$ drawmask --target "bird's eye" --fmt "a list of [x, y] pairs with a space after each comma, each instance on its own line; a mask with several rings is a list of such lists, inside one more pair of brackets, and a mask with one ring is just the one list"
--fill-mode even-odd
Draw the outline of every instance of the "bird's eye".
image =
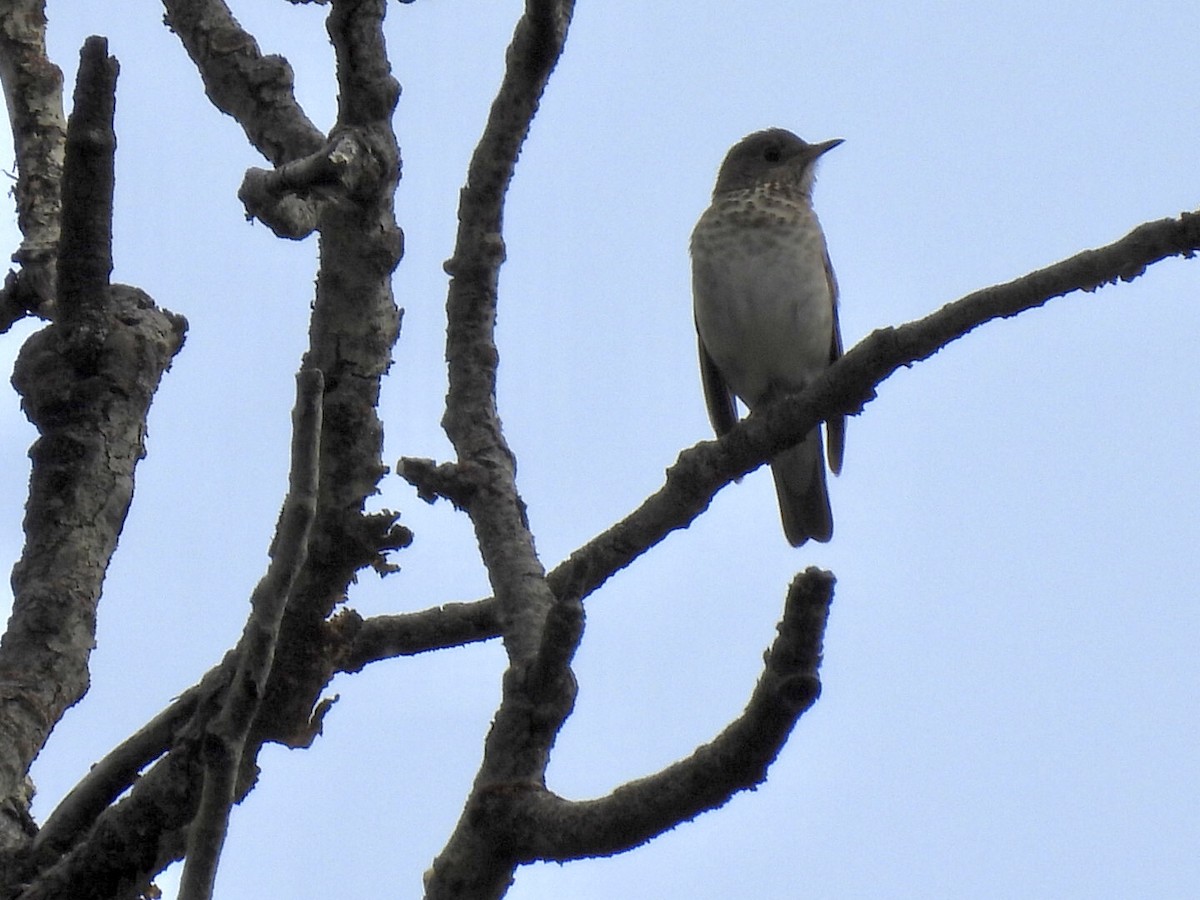
[[772, 163], [779, 162], [781, 158], [781, 149], [777, 146], [768, 146], [764, 151], [763, 158], [768, 162]]

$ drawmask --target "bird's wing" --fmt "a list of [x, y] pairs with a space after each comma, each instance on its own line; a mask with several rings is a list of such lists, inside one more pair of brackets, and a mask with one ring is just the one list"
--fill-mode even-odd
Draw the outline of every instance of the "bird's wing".
[[[826, 420], [826, 428], [828, 440], [827, 455], [830, 469], [835, 475], [840, 473], [843, 461], [845, 437], [845, 416], [838, 415]], [[829, 362], [831, 366], [843, 356], [843, 347], [838, 314], [838, 287], [827, 251], [824, 260], [826, 273], [829, 284], [833, 309], [832, 335]]]
[[721, 436], [728, 432], [738, 422], [734, 396], [706, 348], [702, 339], [697, 332], [701, 379], [709, 418], [716, 435]]

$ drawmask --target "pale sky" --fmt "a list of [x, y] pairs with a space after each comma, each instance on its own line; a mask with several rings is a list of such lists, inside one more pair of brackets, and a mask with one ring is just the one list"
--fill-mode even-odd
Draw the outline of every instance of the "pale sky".
[[[589, 598], [576, 710], [555, 750], [549, 787], [569, 798], [593, 797], [687, 755], [739, 713], [750, 694], [794, 572], [814, 564], [838, 575], [817, 706], [802, 718], [764, 786], [620, 858], [523, 868], [508, 898], [1185, 898], [1200, 894], [1200, 544], [1196, 344], [1200, 329], [1200, 260], [1172, 260], [1136, 280], [988, 325], [882, 386], [878, 398], [848, 424], [845, 470], [830, 486], [836, 529], [830, 545], [787, 546], [765, 469], [720, 492], [707, 513]], [[547, 568], [656, 490], [680, 450], [710, 436], [696, 368], [687, 242], [728, 146], [750, 131], [780, 125], [810, 140], [846, 139], [822, 161], [815, 197], [842, 290], [841, 322], [847, 348], [876, 328], [915, 319], [969, 292], [1118, 239], [1139, 223], [1200, 206], [1200, 97], [1195, 90], [1196, 5], [1186, 2], [849, 4], [771, 2], [663, 4], [582, 2], [510, 191], [500, 305], [500, 410]], [[115, 275], [191, 321], [187, 343], [155, 399], [132, 512], [106, 585], [90, 695], [62, 721], [34, 772], [43, 817], [91, 764], [193, 682], [237, 639], [285, 490], [290, 401], [313, 291], [315, 243], [285, 244], [245, 218], [235, 194], [246, 166], [263, 165], [232, 120], [214, 111], [156, 3], [49, 2], [51, 51], [71, 82], [83, 37], [103, 33], [119, 61]], [[377, 665], [332, 685], [341, 697], [311, 750], [266, 749], [261, 784], [235, 812], [217, 887], [219, 897], [420, 897], [421, 875], [450, 834], [478, 764], [505, 660], [498, 642]], [[383, 403], [389, 464], [401, 455], [449, 458], [442, 430], [444, 294], [458, 195], [522, 4], [418, 2], [388, 12], [404, 173], [396, 203], [408, 246], [394, 283], [405, 321]], [[365, 616], [487, 596], [466, 519], [388, 476], [380, 500], [418, 533], [386, 582], [366, 573], [349, 602]], [[309, 117], [328, 128], [335, 108], [322, 7], [230, 0], [264, 49], [290, 58]], [[16, 561], [31, 431], [9, 389], [0, 401], [0, 552]], [[17, 333], [0, 337], [8, 369]]]

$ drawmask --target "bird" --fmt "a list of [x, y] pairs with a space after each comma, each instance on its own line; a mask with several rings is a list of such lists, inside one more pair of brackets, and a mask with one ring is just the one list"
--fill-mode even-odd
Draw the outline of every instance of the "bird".
[[[709, 207], [701, 214], [690, 239], [695, 327], [698, 337], [701, 380], [710, 422], [719, 438], [738, 423], [737, 397], [751, 413], [783, 397], [801, 391], [843, 354], [838, 315], [838, 289], [824, 234], [811, 202], [817, 164], [824, 154], [844, 142], [840, 138], [812, 144], [779, 127], [750, 133], [730, 149], [719, 170]], [[808, 541], [829, 542], [833, 531], [820, 424], [795, 445], [773, 457], [771, 463], [785, 537], [794, 548]], [[829, 470], [840, 474], [844, 453], [845, 417], [837, 415], [825, 420]]]

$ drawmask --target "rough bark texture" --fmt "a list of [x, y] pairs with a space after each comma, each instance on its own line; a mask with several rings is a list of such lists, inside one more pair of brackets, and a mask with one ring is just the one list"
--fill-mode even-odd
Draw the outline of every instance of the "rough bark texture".
[[25, 522], [26, 546], [12, 573], [14, 608], [0, 647], [0, 797], [20, 797], [29, 767], [63, 712], [81, 698], [88, 687], [88, 659], [94, 643], [97, 607], [105, 573], [132, 498], [134, 469], [144, 454], [145, 417], [161, 376], [182, 344], [186, 323], [181, 317], [158, 310], [147, 295], [131, 287], [107, 284], [111, 268], [110, 231], [114, 137], [112, 127], [116, 66], [102, 40], [92, 39], [82, 53], [76, 107], [68, 134], [62, 229], [64, 250], [58, 266], [60, 320], [26, 341], [12, 377], [27, 416], [41, 434], [31, 451], [32, 469]]
[[62, 102], [62, 71], [46, 57], [44, 0], [13, 0], [0, 6], [0, 69], [14, 141], [14, 151], [18, 176], [14, 191], [23, 243], [13, 258], [21, 268], [9, 272], [0, 295], [0, 334], [26, 313], [52, 317], [56, 293], [55, 272], [61, 209], [61, 179], [64, 156], [66, 125]]
[[334, 672], [327, 619], [346, 593], [357, 572], [366, 567], [386, 568], [385, 550], [406, 545], [411, 538], [390, 513], [364, 514], [364, 505], [387, 470], [381, 459], [383, 428], [377, 410], [381, 381], [391, 363], [391, 350], [398, 336], [400, 317], [391, 289], [391, 275], [403, 252], [403, 236], [395, 221], [393, 197], [399, 174], [399, 150], [390, 124], [400, 87], [390, 73], [381, 27], [387, 4], [378, 2], [335, 2], [328, 25], [338, 62], [339, 115], [335, 133], [352, 136], [361, 149], [357, 160], [363, 174], [353, 179], [359, 191], [323, 206], [320, 222], [320, 263], [305, 366], [325, 373], [324, 415], [320, 452], [320, 493], [308, 556], [284, 618], [279, 649], [257, 731], [264, 738], [305, 745], [313, 736], [312, 708]]
[[293, 417], [293, 441], [288, 492], [273, 541], [270, 567], [251, 596], [251, 614], [233, 655], [238, 660], [221, 705], [204, 730], [202, 749], [205, 773], [198, 809], [189, 829], [186, 863], [181, 881], [180, 900], [202, 900], [212, 897], [220, 855], [225, 841], [231, 807], [235, 801], [238, 774], [244, 764], [247, 740], [254, 718], [258, 715], [278, 643], [279, 627], [299, 571], [306, 558], [309, 535], [316, 508], [319, 477], [319, 445], [322, 417], [323, 376], [319, 370], [307, 369], [297, 375], [297, 399]]
[[366, 619], [341, 605], [361, 569], [390, 570], [388, 554], [411, 540], [393, 512], [364, 512], [384, 473], [379, 397], [401, 322], [390, 281], [404, 249], [393, 206], [401, 156], [391, 121], [399, 95], [382, 35], [386, 0], [322, 0], [337, 61], [338, 117], [330, 134], [321, 134], [296, 102], [289, 62], [263, 52], [220, 0], [164, 0], [168, 21], [194, 62], [213, 105], [233, 118], [270, 165], [246, 172], [239, 193], [248, 213], [285, 239], [317, 238], [320, 260], [294, 426], [292, 476], [266, 574], [252, 598], [243, 639], [194, 686], [100, 761], [37, 830], [29, 815], [30, 766], [65, 710], [85, 694], [103, 580], [130, 505], [151, 400], [184, 335], [187, 323], [132, 287], [110, 284], [116, 64], [98, 37], [84, 46], [70, 126], [63, 128], [60, 71], [46, 58], [42, 2], [17, 0], [0, 8], [0, 66], [16, 141], [18, 217], [24, 240], [0, 299], [0, 329], [27, 312], [54, 319], [21, 350], [13, 381], [40, 436], [33, 447], [25, 549], [13, 572], [14, 610], [0, 645], [0, 898], [136, 898], [168, 863], [188, 854], [187, 899], [210, 897], [231, 804], [251, 792], [264, 742], [308, 746], [331, 702], [320, 698], [332, 678], [383, 660], [501, 637], [508, 657], [501, 698], [462, 817], [425, 878], [428, 898], [500, 898], [523, 863], [606, 855], [630, 849], [762, 782], [797, 721], [818, 697], [822, 640], [835, 580], [812, 568], [793, 579], [773, 645], [742, 715], [683, 760], [584, 803], [559, 797], [546, 786], [546, 764], [576, 696], [571, 664], [584, 630], [584, 601], [615, 573], [704, 511], [717, 490], [793, 444], [823, 418], [860, 411], [883, 380], [994, 318], [1019, 314], [1061, 295], [1135, 277], [1155, 261], [1200, 250], [1200, 213], [1144, 224], [1115, 243], [963, 298], [916, 322], [874, 332], [806, 389], [740, 422], [723, 437], [682, 451], [658, 492], [548, 572], [536, 552], [496, 401], [498, 285], [506, 194], [544, 89], [564, 47], [573, 9], [571, 0], [527, 0], [506, 56], [506, 72], [466, 177], [454, 254], [446, 264], [449, 391], [443, 425], [456, 451], [453, 461], [401, 459], [399, 471], [429, 501], [444, 496], [471, 517], [493, 597]]
[[242, 127], [250, 143], [272, 163], [278, 165], [316, 152], [326, 138], [305, 115], [294, 97], [292, 68], [281, 56], [262, 54], [255, 39], [241, 27], [227, 6], [219, 0], [164, 0], [164, 23], [177, 34], [199, 70], [207, 95], [215, 107], [234, 118]]
[[583, 611], [578, 596], [555, 597], [546, 579], [515, 483], [515, 461], [502, 433], [495, 397], [498, 352], [494, 341], [499, 267], [503, 261], [502, 214], [505, 194], [544, 88], [564, 46], [574, 4], [557, 0], [529, 0], [508, 51], [505, 76], [470, 164], [467, 183], [460, 200], [458, 235], [454, 254], [445, 269], [452, 276], [447, 303], [447, 352], [450, 385], [443, 425], [457, 453], [458, 475], [470, 485], [467, 506], [498, 606], [509, 667], [503, 679], [503, 697], [485, 744], [484, 759], [455, 832], [425, 878], [428, 898], [503, 896], [518, 861], [506, 847], [506, 836], [480, 809], [497, 793], [519, 792], [543, 785], [551, 747], [575, 700], [575, 681], [568, 665], [582, 635]]
[[[235, 116], [269, 158], [287, 162], [307, 153], [326, 154], [340, 176], [313, 205], [321, 242], [321, 262], [306, 367], [325, 373], [319, 439], [319, 481], [307, 559], [288, 595], [270, 662], [270, 673], [238, 767], [234, 796], [241, 797], [254, 783], [256, 750], [269, 738], [300, 746], [312, 741], [327, 705], [316, 701], [335, 670], [326, 620], [362, 567], [386, 568], [385, 552], [409, 541], [391, 513], [364, 515], [362, 507], [387, 469], [381, 461], [382, 427], [376, 414], [380, 380], [387, 370], [400, 323], [389, 280], [402, 251], [402, 236], [394, 218], [393, 197], [399, 173], [399, 154], [389, 120], [400, 90], [390, 73], [381, 31], [385, 2], [336, 3], [329, 18], [330, 34], [338, 53], [342, 108], [331, 140], [314, 134], [290, 97], [290, 76], [272, 75], [274, 88], [263, 91], [263, 72], [287, 73], [286, 63], [275, 57], [262, 64], [254, 42], [245, 40], [221, 3], [167, 3], [172, 23], [197, 61], [214, 101]], [[243, 653], [237, 652], [217, 668], [164, 726], [123, 748], [122, 758], [102, 768], [110, 777], [102, 784], [91, 783], [68, 818], [82, 827], [95, 820], [90, 834], [65, 835], [60, 827], [27, 863], [43, 873], [30, 896], [116, 896], [141, 890], [156, 871], [183, 854], [187, 827], [199, 803], [205, 749], [213, 746], [206, 724], [229, 705]], [[100, 812], [97, 802], [125, 777], [163, 752], [163, 738], [171, 747], [123, 801]], [[294, 182], [296, 194], [307, 194], [312, 185]]]

